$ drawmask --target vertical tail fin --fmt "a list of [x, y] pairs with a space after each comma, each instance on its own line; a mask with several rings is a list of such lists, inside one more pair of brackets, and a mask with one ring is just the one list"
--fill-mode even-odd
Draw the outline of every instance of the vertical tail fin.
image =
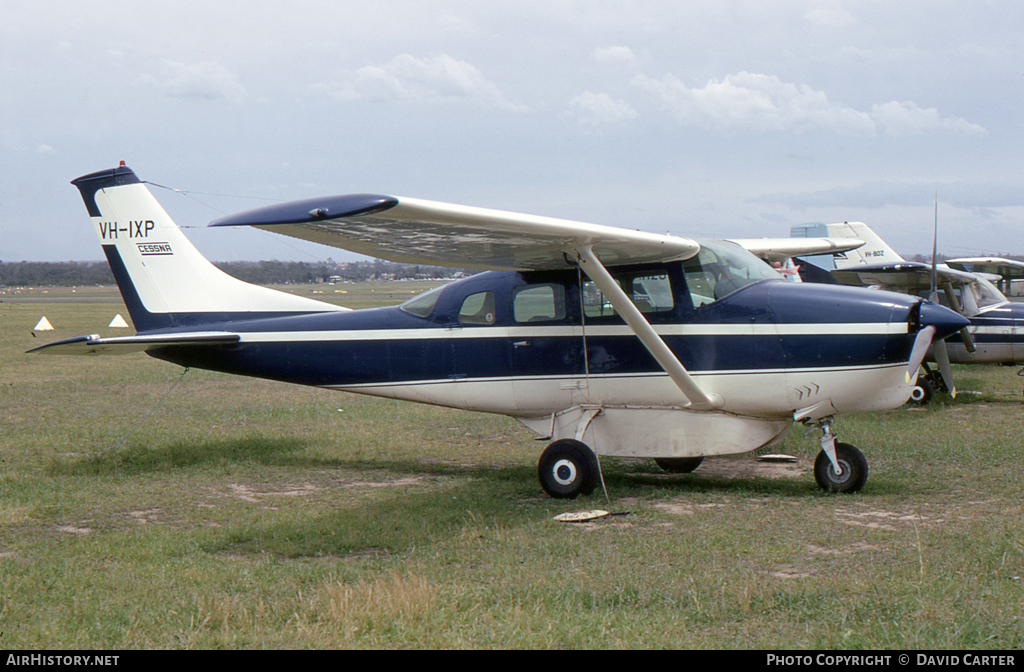
[[888, 263], [895, 263], [906, 261], [865, 224], [861, 222], [844, 222], [833, 224], [824, 224], [820, 223], [799, 225], [791, 227], [791, 237], [813, 237], [856, 238], [866, 242], [862, 247], [835, 255], [829, 255], [828, 263], [821, 263], [818, 256], [811, 258], [814, 264], [828, 270], [843, 269], [858, 265]]
[[246, 319], [276, 315], [345, 310], [336, 306], [243, 282], [219, 270], [196, 249], [136, 175], [123, 164], [117, 168], [88, 174], [71, 181], [80, 191], [94, 227], [133, 321], [138, 331]]

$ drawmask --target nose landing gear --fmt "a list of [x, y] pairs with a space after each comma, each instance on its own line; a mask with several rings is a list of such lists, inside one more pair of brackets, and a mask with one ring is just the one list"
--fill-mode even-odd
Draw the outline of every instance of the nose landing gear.
[[837, 442], [828, 417], [816, 423], [822, 432], [820, 440], [822, 448], [815, 461], [814, 468], [815, 479], [820, 488], [828, 492], [851, 493], [859, 491], [865, 485], [868, 475], [868, 463], [862, 452], [851, 444]]

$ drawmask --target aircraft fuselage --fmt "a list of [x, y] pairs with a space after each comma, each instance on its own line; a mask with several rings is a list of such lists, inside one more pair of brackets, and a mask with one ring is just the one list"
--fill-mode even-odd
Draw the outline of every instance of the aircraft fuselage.
[[[202, 324], [205, 331], [229, 330], [242, 336], [237, 344], [204, 349], [167, 347], [149, 352], [154, 356], [183, 365], [271, 379], [523, 417], [543, 416], [579, 404], [666, 407], [686, 405], [678, 390], [633, 333], [575, 270], [556, 272], [487, 272], [453, 283], [441, 290], [428, 314], [416, 316], [404, 306]], [[749, 285], [719, 300], [696, 308], [679, 263], [616, 268], [615, 275], [634, 287], [634, 299], [645, 304], [645, 316], [700, 385], [727, 400], [723, 411], [766, 418], [791, 418], [794, 411], [828, 399], [839, 412], [888, 408], [903, 402], [888, 398], [905, 392], [890, 381], [905, 378], [904, 369], [918, 329], [915, 298], [887, 292], [764, 281]], [[638, 297], [637, 277], [661, 295]], [[173, 327], [160, 332], [173, 333], [190, 327]]]

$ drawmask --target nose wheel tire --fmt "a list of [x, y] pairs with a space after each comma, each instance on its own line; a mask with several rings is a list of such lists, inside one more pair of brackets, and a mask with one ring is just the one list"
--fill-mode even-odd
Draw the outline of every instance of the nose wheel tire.
[[597, 457], [585, 443], [571, 439], [562, 439], [551, 444], [544, 450], [538, 463], [538, 475], [542, 487], [549, 496], [558, 499], [573, 499], [580, 495], [590, 495], [598, 485], [599, 475]]
[[824, 451], [819, 453], [814, 463], [814, 473], [817, 484], [824, 490], [828, 492], [851, 493], [856, 492], [863, 488], [868, 476], [868, 462], [860, 450], [850, 444], [835, 442], [835, 448], [837, 461], [843, 472], [838, 474]]
[[704, 457], [691, 457], [689, 458], [656, 458], [655, 462], [662, 470], [672, 473], [689, 473], [695, 470], [703, 461]]
[[927, 377], [920, 375], [918, 378], [916, 387], [912, 390], [910, 398], [910, 403], [922, 406], [927, 405], [931, 400], [934, 393], [933, 388]]

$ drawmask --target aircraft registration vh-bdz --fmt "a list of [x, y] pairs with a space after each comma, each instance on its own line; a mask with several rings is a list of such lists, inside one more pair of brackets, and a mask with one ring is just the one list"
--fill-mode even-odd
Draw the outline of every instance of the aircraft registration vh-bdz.
[[360, 194], [315, 198], [264, 207], [213, 221], [210, 226], [252, 226], [393, 261], [490, 270], [423, 293], [398, 306], [354, 311], [239, 281], [218, 270], [198, 252], [134, 173], [123, 165], [75, 179], [138, 333], [128, 337], [83, 336], [50, 343], [29, 352], [63, 354], [116, 354], [139, 351], [179, 365], [515, 417], [549, 443], [538, 463], [543, 490], [557, 499], [591, 493], [600, 480], [600, 456], [655, 458], [667, 470], [690, 472], [704, 457], [752, 451], [779, 441], [795, 421], [820, 429], [821, 450], [815, 463], [815, 479], [826, 491], [858, 491], [867, 479], [867, 462], [859, 449], [837, 441], [831, 422], [835, 414], [895, 408], [907, 401], [929, 345], [962, 329], [968, 322], [951, 310], [916, 297], [865, 289], [784, 282], [769, 266], [736, 243], [662, 235], [543, 217], [390, 196]]

